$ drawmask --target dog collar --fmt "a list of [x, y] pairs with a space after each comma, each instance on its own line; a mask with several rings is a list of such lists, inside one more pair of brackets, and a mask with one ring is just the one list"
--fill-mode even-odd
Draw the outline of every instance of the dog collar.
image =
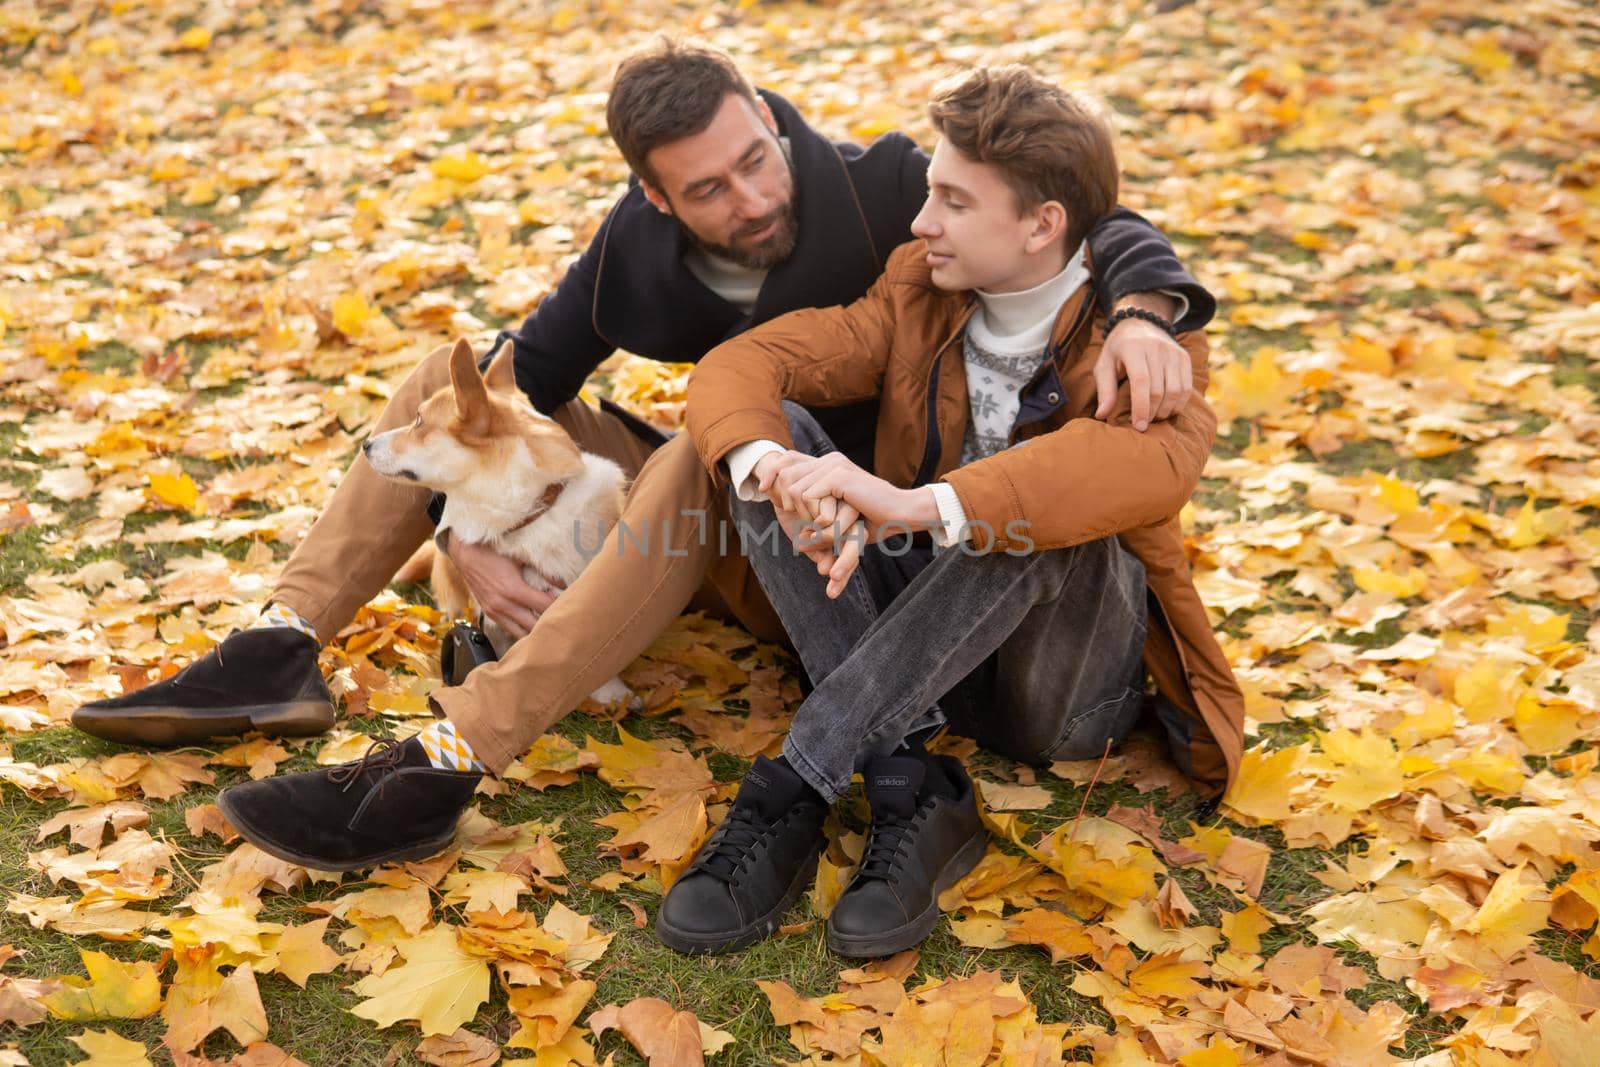
[[529, 525], [550, 510], [559, 498], [566, 487], [567, 482], [556, 482], [549, 485], [529, 515], [521, 521], [504, 532], [509, 534]]

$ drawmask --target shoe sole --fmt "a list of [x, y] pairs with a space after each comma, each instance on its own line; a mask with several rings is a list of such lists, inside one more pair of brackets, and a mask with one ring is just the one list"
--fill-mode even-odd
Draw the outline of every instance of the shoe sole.
[[441, 852], [453, 842], [456, 827], [451, 827], [448, 832], [415, 844], [342, 861], [330, 862], [324, 857], [316, 857], [277, 845], [238, 812], [226, 789], [217, 798], [216, 803], [229, 822], [244, 839], [262, 851], [278, 859], [315, 870], [345, 872], [365, 869], [389, 862], [402, 862], [427, 859]]
[[305, 736], [323, 733], [333, 725], [335, 714], [333, 706], [326, 701], [297, 701], [285, 703], [245, 706], [219, 714], [181, 707], [159, 706], [144, 708], [80, 708], [72, 717], [72, 725], [84, 733], [118, 743], [157, 746], [171, 746], [197, 743], [214, 737], [238, 735], [254, 730], [269, 736]]
[[980, 827], [976, 834], [946, 863], [935, 883], [929, 907], [905, 924], [887, 931], [870, 935], [851, 936], [837, 933], [829, 924], [826, 939], [828, 948], [836, 954], [852, 958], [885, 957], [916, 946], [927, 937], [940, 917], [938, 902], [939, 895], [966, 875], [980, 862], [987, 849], [989, 839], [987, 831]]
[[655, 929], [659, 940], [668, 947], [682, 953], [700, 955], [736, 951], [766, 938], [776, 931], [783, 916], [814, 879], [821, 850], [819, 846], [801, 867], [777, 905], [766, 913], [730, 935], [709, 935], [680, 930], [664, 920], [658, 911]]

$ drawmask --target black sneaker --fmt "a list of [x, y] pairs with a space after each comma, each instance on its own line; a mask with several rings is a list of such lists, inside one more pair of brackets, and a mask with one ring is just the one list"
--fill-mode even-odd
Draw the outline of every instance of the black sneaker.
[[434, 768], [420, 742], [414, 737], [402, 743], [389, 739], [376, 740], [362, 759], [330, 768], [263, 779], [225, 789], [217, 798], [218, 807], [246, 840], [279, 859], [321, 870], [346, 871], [371, 867], [383, 863], [425, 859], [445, 849], [452, 842], [459, 817], [470, 801], [482, 774]]
[[322, 733], [331, 727], [336, 717], [332, 697], [317, 664], [319, 646], [311, 637], [289, 627], [265, 627], [234, 632], [211, 651], [168, 678], [123, 696], [86, 703], [72, 714], [72, 725], [87, 734], [120, 743], [148, 745], [186, 745], [254, 730], [273, 736], [302, 736]]
[[787, 909], [811, 882], [824, 841], [822, 826], [828, 809], [821, 797], [790, 768], [759, 756], [742, 784], [732, 809], [665, 897], [657, 916], [656, 930], [661, 942], [683, 953], [710, 953], [740, 949], [774, 933]]
[[872, 816], [870, 835], [855, 876], [837, 902], [827, 925], [827, 944], [836, 954], [852, 957], [888, 956], [921, 943], [939, 919], [938, 895], [978, 865], [989, 841], [982, 824], [972, 784], [958, 760], [944, 756], [879, 758], [868, 766], [863, 775]]

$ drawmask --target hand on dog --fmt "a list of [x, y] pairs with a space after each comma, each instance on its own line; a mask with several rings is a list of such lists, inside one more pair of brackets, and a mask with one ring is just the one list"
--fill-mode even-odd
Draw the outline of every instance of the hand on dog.
[[486, 545], [469, 543], [452, 538], [448, 551], [449, 560], [455, 564], [482, 611], [515, 639], [520, 639], [530, 632], [537, 620], [554, 602], [556, 596], [529, 585], [524, 579], [521, 565]]

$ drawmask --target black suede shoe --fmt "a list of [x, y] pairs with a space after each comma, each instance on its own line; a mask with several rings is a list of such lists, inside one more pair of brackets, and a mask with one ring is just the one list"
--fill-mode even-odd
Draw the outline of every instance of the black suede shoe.
[[733, 808], [666, 896], [657, 915], [656, 930], [661, 942], [685, 954], [736, 950], [762, 939], [776, 930], [786, 910], [811, 882], [824, 841], [822, 826], [828, 809], [822, 798], [789, 767], [759, 756], [742, 784]]
[[939, 919], [937, 896], [976, 866], [986, 850], [988, 837], [980, 818], [972, 785], [959, 761], [943, 756], [882, 758], [871, 763], [863, 773], [872, 819], [869, 839], [856, 874], [836, 904], [827, 924], [827, 944], [835, 953], [851, 957], [887, 956], [921, 943]]
[[336, 718], [332, 698], [318, 666], [318, 645], [311, 637], [289, 627], [265, 627], [234, 632], [216, 647], [169, 678], [123, 696], [87, 703], [72, 713], [72, 725], [87, 734], [124, 744], [185, 745], [253, 730], [274, 736], [304, 736], [325, 732]]
[[361, 759], [327, 769], [273, 777], [228, 788], [216, 798], [219, 808], [244, 838], [272, 856], [315, 869], [343, 871], [361, 869], [384, 863], [424, 859], [441, 851], [451, 843], [460, 814], [467, 807], [482, 774], [433, 768], [420, 742], [413, 738], [401, 743], [386, 739], [375, 742]]

